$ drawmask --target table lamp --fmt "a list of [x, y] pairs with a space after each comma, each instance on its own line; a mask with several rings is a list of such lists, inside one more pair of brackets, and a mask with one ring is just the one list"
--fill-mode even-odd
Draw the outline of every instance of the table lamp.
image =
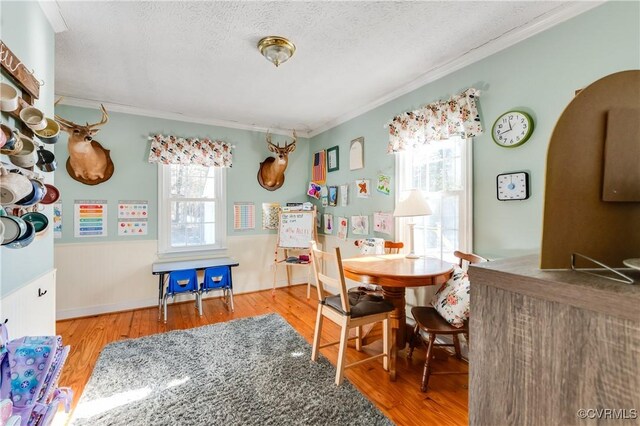
[[[409, 193], [408, 197], [397, 204], [393, 214], [396, 217], [409, 217], [424, 216], [432, 214], [432, 212], [428, 204], [422, 194], [420, 190], [412, 189]], [[408, 223], [409, 228], [410, 248], [410, 253], [405, 257], [414, 259], [420, 257], [414, 253], [414, 230], [415, 222]]]

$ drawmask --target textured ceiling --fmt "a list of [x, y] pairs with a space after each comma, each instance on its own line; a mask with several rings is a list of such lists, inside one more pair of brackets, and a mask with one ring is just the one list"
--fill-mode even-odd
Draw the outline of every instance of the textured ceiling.
[[[185, 115], [198, 118], [223, 120], [262, 127], [312, 131], [396, 90], [428, 72], [562, 5], [556, 2], [240, 2], [60, 2], [59, 8], [70, 30], [56, 35], [56, 94]], [[268, 35], [280, 35], [291, 38], [298, 50], [291, 60], [277, 68], [264, 59], [256, 49], [257, 40]]]

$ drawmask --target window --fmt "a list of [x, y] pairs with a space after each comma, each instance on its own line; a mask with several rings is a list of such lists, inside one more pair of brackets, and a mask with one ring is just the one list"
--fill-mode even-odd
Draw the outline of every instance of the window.
[[455, 262], [454, 250], [472, 251], [472, 189], [471, 185], [472, 171], [472, 155], [471, 140], [452, 138], [447, 140], [435, 142], [410, 151], [406, 151], [397, 155], [396, 163], [397, 177], [397, 192], [399, 199], [405, 198], [408, 190], [415, 188], [421, 190], [432, 210], [432, 215], [421, 217], [399, 219], [397, 234], [399, 240], [409, 241], [407, 225], [412, 219], [415, 224], [415, 253]]
[[159, 253], [171, 253], [221, 249], [225, 248], [226, 236], [225, 169], [216, 167], [208, 167], [197, 165], [159, 164]]

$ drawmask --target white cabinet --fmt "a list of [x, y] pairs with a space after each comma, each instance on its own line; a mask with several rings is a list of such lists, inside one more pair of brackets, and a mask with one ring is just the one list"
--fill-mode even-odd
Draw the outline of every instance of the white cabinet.
[[10, 340], [28, 335], [32, 336], [55, 335], [55, 304], [56, 270], [54, 269], [14, 292], [0, 299], [0, 321], [8, 320], [7, 326]]

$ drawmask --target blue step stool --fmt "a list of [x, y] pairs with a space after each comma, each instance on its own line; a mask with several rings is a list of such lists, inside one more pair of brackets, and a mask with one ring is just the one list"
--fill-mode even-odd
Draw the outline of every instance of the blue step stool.
[[219, 267], [212, 267], [205, 269], [204, 276], [204, 280], [201, 285], [200, 290], [201, 295], [200, 298], [200, 304], [202, 299], [202, 295], [211, 291], [222, 290], [223, 292], [224, 301], [228, 310], [232, 312], [234, 311], [233, 300], [233, 294], [231, 272], [229, 266], [221, 266]]
[[198, 281], [197, 272], [196, 269], [182, 270], [170, 272], [166, 291], [163, 298], [164, 323], [167, 321], [167, 301], [168, 297], [175, 298], [176, 295], [188, 293], [194, 293], [196, 297], [196, 305], [200, 315], [202, 315], [201, 298], [201, 294], [198, 287]]

